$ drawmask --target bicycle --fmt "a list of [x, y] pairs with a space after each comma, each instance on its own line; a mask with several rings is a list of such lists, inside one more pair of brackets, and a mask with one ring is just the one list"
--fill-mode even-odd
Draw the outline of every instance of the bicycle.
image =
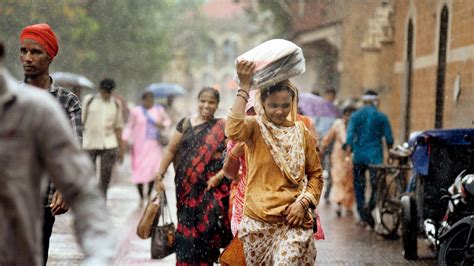
[[375, 231], [380, 234], [388, 238], [398, 238], [399, 234], [398, 233], [402, 218], [402, 214], [401, 195], [406, 191], [408, 172], [412, 168], [410, 164], [409, 157], [412, 151], [402, 146], [398, 146], [395, 148], [390, 150], [388, 164], [369, 165], [369, 167], [377, 170], [377, 184], [375, 212], [376, 216], [376, 220]]

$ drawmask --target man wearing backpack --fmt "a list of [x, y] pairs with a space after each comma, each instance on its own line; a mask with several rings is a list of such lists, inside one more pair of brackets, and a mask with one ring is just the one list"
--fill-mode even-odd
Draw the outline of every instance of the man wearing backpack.
[[83, 104], [82, 120], [84, 129], [83, 140], [83, 149], [88, 152], [93, 162], [96, 163], [97, 156], [101, 158], [100, 168], [99, 187], [105, 198], [111, 177], [113, 167], [116, 162], [121, 163], [124, 155], [124, 147], [121, 135], [122, 135], [123, 121], [121, 107], [117, 100], [112, 95], [112, 91], [115, 87], [115, 83], [113, 79], [105, 78], [100, 83], [99, 94], [91, 94], [84, 97]]

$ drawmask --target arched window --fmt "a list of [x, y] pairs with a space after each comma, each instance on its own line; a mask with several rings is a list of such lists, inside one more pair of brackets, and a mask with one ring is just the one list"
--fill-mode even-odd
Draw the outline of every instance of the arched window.
[[411, 18], [408, 23], [407, 36], [407, 42], [406, 59], [407, 57], [406, 66], [406, 88], [405, 86], [406, 91], [405, 98], [406, 96], [404, 119], [401, 121], [404, 121], [404, 139], [407, 140], [409, 136], [410, 129], [410, 125], [411, 101], [412, 79], [413, 61], [413, 38], [414, 40], [413, 31], [413, 23]]
[[444, 6], [441, 12], [439, 34], [439, 39], [438, 62], [437, 74], [436, 91], [436, 98], [435, 121], [435, 128], [443, 128], [443, 118], [444, 96], [445, 79], [446, 71], [446, 62], [447, 46], [448, 24], [449, 13], [448, 8]]

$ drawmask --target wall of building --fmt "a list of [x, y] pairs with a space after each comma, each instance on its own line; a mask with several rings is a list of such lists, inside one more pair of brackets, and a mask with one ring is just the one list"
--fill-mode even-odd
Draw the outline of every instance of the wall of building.
[[[305, 88], [313, 86], [319, 77], [315, 65], [318, 58], [318, 46], [321, 41], [327, 40], [337, 48], [338, 52], [337, 70], [340, 76], [338, 97], [343, 99], [361, 95], [365, 89], [372, 88], [379, 92], [381, 99], [380, 109], [389, 116], [397, 142], [405, 141], [405, 114], [407, 98], [407, 38], [408, 20], [412, 20], [414, 31], [413, 47], [412, 86], [410, 101], [410, 111], [409, 132], [435, 128], [437, 79], [440, 19], [442, 7], [446, 6], [449, 10], [443, 113], [443, 128], [464, 128], [473, 126], [474, 110], [471, 106], [474, 101], [474, 26], [474, 1], [466, 0], [376, 0], [342, 1], [333, 1], [292, 1], [294, 40], [301, 45], [307, 57], [307, 73], [297, 79]], [[460, 80], [460, 96], [455, 98], [456, 80]], [[308, 11], [301, 14], [301, 2]], [[379, 34], [390, 36], [385, 38]]]
[[[461, 128], [472, 127], [474, 118], [474, 110], [471, 106], [474, 99], [474, 27], [474, 1], [453, 0], [446, 0], [433, 1], [427, 0], [421, 1], [403, 0], [394, 2], [395, 8], [395, 60], [393, 65], [392, 92], [392, 100], [397, 95], [401, 95], [405, 89], [405, 78], [406, 44], [408, 21], [411, 17], [414, 27], [414, 50], [413, 79], [411, 103], [411, 114], [410, 127], [411, 131], [433, 129], [435, 124], [436, 94], [436, 87], [438, 60], [438, 49], [440, 21], [440, 14], [443, 6], [447, 6], [449, 13], [447, 43], [447, 59], [444, 94], [443, 123], [443, 128]], [[392, 107], [389, 114], [393, 121], [399, 121], [402, 111], [396, 107]], [[454, 96], [455, 82], [459, 75], [461, 92], [457, 101]]]
[[[367, 27], [367, 19], [374, 11], [379, 4], [380, 0], [368, 0], [350, 1], [337, 0], [333, 1], [293, 1], [291, 5], [291, 9], [293, 13], [293, 22], [294, 40], [302, 47], [305, 54], [307, 66], [307, 73], [296, 79], [296, 83], [308, 91], [314, 90], [322, 91], [326, 88], [319, 87], [326, 85], [317, 80], [321, 78], [316, 68], [321, 55], [326, 50], [320, 48], [322, 43], [332, 45], [332, 49], [336, 49], [338, 60], [335, 70], [339, 73], [339, 79], [337, 84], [338, 96], [340, 98], [359, 97], [363, 91], [364, 64], [363, 51], [361, 47]], [[301, 2], [304, 2], [304, 13], [301, 13]]]

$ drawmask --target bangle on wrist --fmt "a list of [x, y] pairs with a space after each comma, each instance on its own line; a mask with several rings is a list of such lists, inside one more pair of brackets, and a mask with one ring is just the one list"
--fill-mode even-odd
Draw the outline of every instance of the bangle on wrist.
[[248, 98], [243, 95], [239, 93], [237, 95], [238, 97], [242, 97], [246, 103], [247, 101], [248, 103]]
[[304, 199], [304, 198], [300, 200], [299, 201], [299, 202], [303, 207], [305, 211], [307, 211], [309, 207], [309, 205]]
[[237, 92], [240, 93], [241, 93], [241, 92], [246, 94], [247, 97], [251, 97], [250, 96], [248, 91], [241, 88], [240, 89], [239, 88]]

